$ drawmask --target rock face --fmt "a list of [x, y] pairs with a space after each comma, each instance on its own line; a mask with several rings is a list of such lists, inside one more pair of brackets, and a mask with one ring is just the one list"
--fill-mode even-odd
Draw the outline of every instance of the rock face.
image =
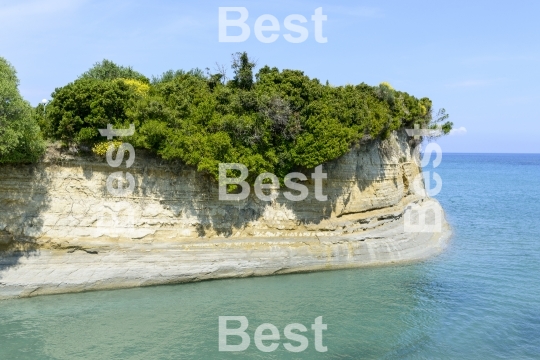
[[[0, 166], [0, 298], [190, 281], [227, 277], [235, 277], [362, 266], [423, 259], [442, 250], [451, 234], [438, 203], [422, 194], [423, 184], [418, 180], [421, 169], [405, 134], [396, 132], [388, 140], [358, 146], [342, 157], [322, 165], [327, 178], [322, 187], [328, 201], [316, 200], [313, 180], [304, 181], [310, 192], [305, 200], [294, 202], [286, 199], [281, 191], [273, 202], [260, 201], [253, 193], [244, 201], [219, 201], [217, 181], [181, 164], [174, 164], [137, 152], [134, 166], [111, 168], [104, 159], [88, 159], [50, 156], [36, 166]], [[114, 172], [129, 170], [136, 182], [135, 192], [127, 197], [113, 197], [106, 189], [107, 177]]]

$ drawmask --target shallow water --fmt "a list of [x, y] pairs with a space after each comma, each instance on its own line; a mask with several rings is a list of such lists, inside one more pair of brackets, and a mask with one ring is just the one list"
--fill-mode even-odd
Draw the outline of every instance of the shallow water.
[[[540, 155], [444, 154], [442, 164], [435, 170], [443, 180], [442, 192], [437, 196], [445, 209], [455, 234], [448, 249], [439, 257], [417, 264], [256, 278], [223, 280], [180, 285], [48, 296], [0, 302], [0, 359], [22, 358], [37, 359], [168, 359], [191, 358], [309, 359], [318, 358], [343, 359], [463, 358], [476, 359], [507, 358], [540, 358]], [[309, 348], [301, 353], [288, 353], [281, 344], [273, 353], [261, 353], [252, 341], [256, 326], [268, 322], [276, 325], [283, 336], [283, 328], [290, 323], [303, 323], [308, 329]], [[249, 319], [248, 333], [252, 339], [250, 347], [242, 353], [218, 352], [218, 319], [220, 315], [243, 315]], [[328, 353], [315, 352], [310, 324], [319, 315], [328, 326], [322, 339]]]

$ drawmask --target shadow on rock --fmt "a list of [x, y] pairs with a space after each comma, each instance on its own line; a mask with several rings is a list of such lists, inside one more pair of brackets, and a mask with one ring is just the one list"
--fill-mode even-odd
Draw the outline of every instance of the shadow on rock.
[[10, 267], [16, 266], [21, 258], [36, 255], [37, 247], [33, 239], [40, 235], [44, 226], [41, 214], [48, 209], [50, 201], [49, 196], [50, 179], [44, 164], [35, 165], [0, 165], [0, 280], [2, 276], [1, 272]]

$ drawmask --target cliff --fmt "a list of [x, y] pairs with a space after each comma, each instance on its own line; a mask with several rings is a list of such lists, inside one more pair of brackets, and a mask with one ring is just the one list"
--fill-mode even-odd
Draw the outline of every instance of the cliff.
[[[413, 180], [422, 171], [405, 134], [400, 132], [381, 142], [373, 141], [356, 147], [344, 156], [322, 166], [328, 177], [323, 186], [328, 201], [315, 200], [313, 180], [305, 181], [310, 193], [305, 200], [294, 202], [285, 199], [282, 193], [272, 202], [261, 201], [252, 192], [246, 201], [219, 201], [217, 181], [184, 165], [169, 163], [137, 151], [135, 163], [129, 170], [136, 180], [135, 192], [127, 198], [112, 197], [106, 190], [106, 179], [112, 173], [126, 168], [111, 168], [104, 159], [72, 157], [51, 152], [40, 164], [21, 166], [0, 166], [0, 298], [21, 297], [55, 293], [185, 282], [219, 278], [251, 276], [385, 264], [422, 259], [442, 251], [451, 233], [442, 215], [440, 230], [430, 228], [440, 208], [436, 201], [412, 190]], [[426, 221], [418, 214], [429, 208], [436, 211], [425, 211]]]

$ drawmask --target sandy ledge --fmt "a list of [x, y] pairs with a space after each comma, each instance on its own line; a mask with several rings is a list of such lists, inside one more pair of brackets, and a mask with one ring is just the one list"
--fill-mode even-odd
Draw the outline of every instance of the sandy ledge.
[[[377, 215], [373, 228], [349, 235], [280, 238], [272, 237], [266, 238], [196, 239], [181, 241], [170, 240], [146, 242], [90, 239], [73, 242], [66, 248], [55, 242], [24, 251], [5, 251], [0, 257], [0, 299], [21, 298], [40, 295], [135, 287], [190, 282], [212, 279], [255, 276], [360, 267], [417, 261], [436, 255], [445, 249], [451, 237], [451, 230], [444, 218], [440, 232], [431, 232], [428, 224], [414, 232], [404, 231], [404, 215], [412, 208], [405, 206], [384, 217]], [[435, 204], [443, 211], [434, 199], [417, 202], [415, 210]], [[427, 212], [426, 224], [434, 223]]]

